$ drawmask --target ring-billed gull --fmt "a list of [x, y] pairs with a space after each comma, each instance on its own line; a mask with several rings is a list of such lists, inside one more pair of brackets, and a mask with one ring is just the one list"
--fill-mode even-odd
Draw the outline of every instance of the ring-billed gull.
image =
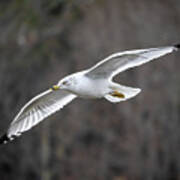
[[154, 48], [135, 50], [121, 52], [113, 54], [101, 61], [91, 68], [83, 71], [72, 74], [66, 77], [59, 81], [57, 85], [31, 99], [20, 111], [16, 116], [10, 125], [7, 131], [0, 139], [0, 143], [6, 143], [11, 140], [20, 135], [24, 132], [30, 129], [49, 116], [57, 111], [61, 109], [67, 104], [77, 97], [88, 98], [104, 98], [113, 103], [117, 103], [132, 98], [142, 91], [138, 88], [133, 88], [124, 86], [116, 83], [112, 81], [113, 77], [119, 73], [131, 68], [142, 65], [143, 64], [179, 49], [180, 45], [174, 45], [176, 46], [171, 46]]

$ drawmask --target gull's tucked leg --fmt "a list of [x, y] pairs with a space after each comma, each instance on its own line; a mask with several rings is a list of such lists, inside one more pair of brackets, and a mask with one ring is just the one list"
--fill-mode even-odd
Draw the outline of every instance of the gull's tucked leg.
[[110, 94], [114, 97], [123, 98], [125, 98], [125, 95], [123, 93], [116, 91], [114, 91]]

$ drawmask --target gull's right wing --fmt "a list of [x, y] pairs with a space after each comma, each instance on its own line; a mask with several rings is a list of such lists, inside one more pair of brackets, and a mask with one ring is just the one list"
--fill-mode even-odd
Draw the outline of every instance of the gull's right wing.
[[175, 45], [177, 46], [169, 46], [165, 47], [153, 48], [137, 50], [125, 51], [117, 53], [111, 55], [105, 59], [101, 61], [94, 66], [88, 70], [86, 72], [86, 76], [88, 76], [92, 78], [106, 78], [111, 79], [116, 75], [119, 73], [124, 71], [130, 68], [136, 67], [148, 62], [154, 59], [156, 59], [167, 54], [179, 49], [180, 47], [180, 45]]

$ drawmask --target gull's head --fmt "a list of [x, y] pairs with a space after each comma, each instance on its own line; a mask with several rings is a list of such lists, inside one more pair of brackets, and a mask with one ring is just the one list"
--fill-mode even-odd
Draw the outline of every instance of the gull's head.
[[75, 84], [75, 82], [76, 82], [74, 77], [70, 76], [69, 76], [67, 77], [66, 77], [59, 81], [57, 85], [55, 85], [50, 89], [55, 90], [63, 89], [66, 90], [71, 90]]

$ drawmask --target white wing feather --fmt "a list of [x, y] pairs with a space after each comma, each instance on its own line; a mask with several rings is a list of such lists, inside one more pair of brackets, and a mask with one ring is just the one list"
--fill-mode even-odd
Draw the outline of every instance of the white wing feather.
[[20, 111], [14, 119], [11, 124], [9, 128], [7, 133], [7, 137], [12, 140], [15, 137], [20, 135], [24, 132], [30, 129], [49, 116], [62, 108], [67, 104], [71, 102], [75, 97], [76, 99], [76, 95], [68, 93], [68, 92], [61, 90], [56, 91], [48, 90], [44, 92], [35, 97], [26, 104]]
[[139, 66], [150, 61], [154, 59], [156, 59], [166, 54], [170, 53], [175, 50], [178, 50], [178, 48], [173, 46], [167, 46], [169, 47], [152, 48], [139, 50], [135, 50], [127, 51], [116, 53], [111, 55], [105, 59], [101, 61], [94, 66], [88, 70], [87, 69], [86, 75], [92, 78], [102, 78], [102, 77], [111, 79], [116, 75], [121, 72], [133, 67], [138, 66]]

